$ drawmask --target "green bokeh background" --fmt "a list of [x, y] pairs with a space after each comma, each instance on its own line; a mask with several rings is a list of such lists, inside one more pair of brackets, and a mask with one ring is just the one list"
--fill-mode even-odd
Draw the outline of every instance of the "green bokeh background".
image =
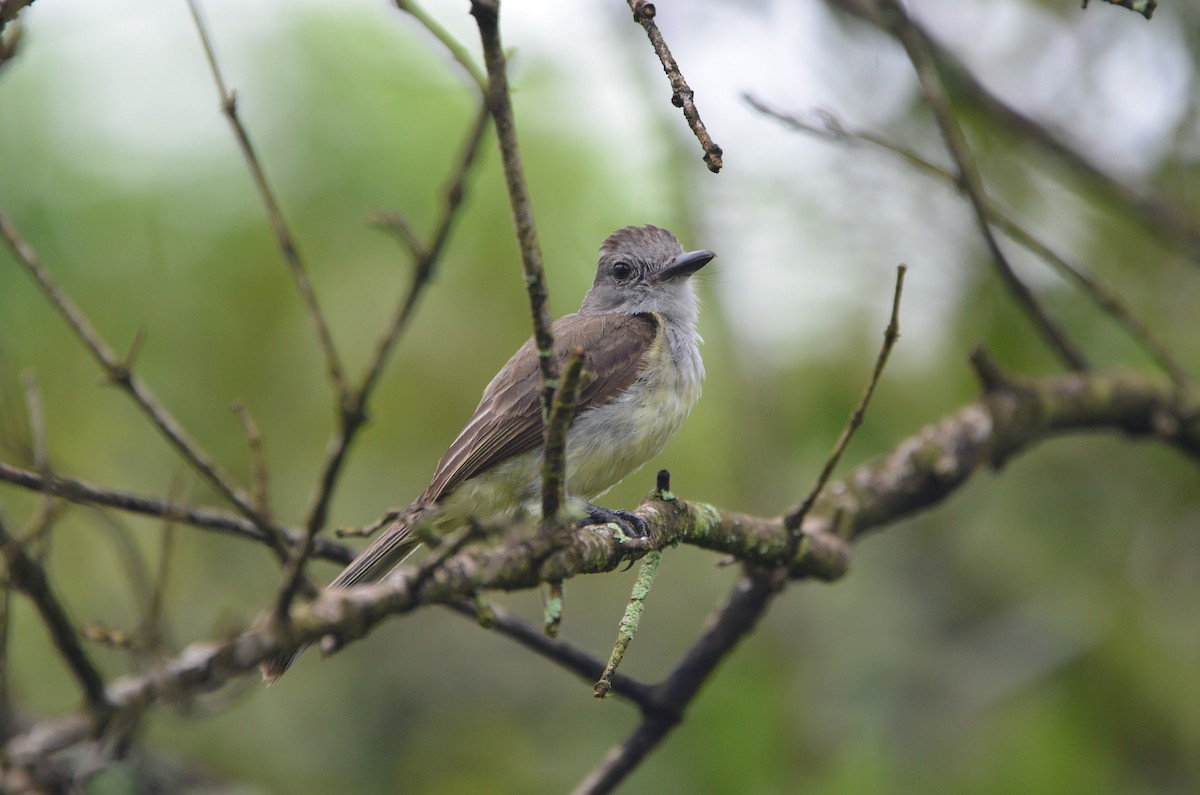
[[[843, 583], [793, 587], [696, 700], [680, 730], [630, 779], [625, 792], [873, 793], [1190, 792], [1200, 786], [1200, 493], [1195, 466], [1160, 446], [1111, 437], [1059, 439], [977, 478], [943, 505], [866, 541]], [[208, 452], [244, 483], [250, 475], [246, 442], [229, 403], [244, 401], [266, 438], [272, 506], [286, 522], [301, 520], [333, 421], [331, 394], [309, 323], [223, 119], [183, 5], [108, 23], [164, 25], [162, 48], [191, 47], [187, 70], [139, 83], [136, 76], [162, 68], [143, 51], [123, 87], [136, 102], [198, 120], [185, 134], [113, 126], [121, 110], [90, 103], [86, 54], [102, 53], [107, 29], [89, 29], [42, 0], [28, 11], [23, 54], [0, 70], [0, 204], [104, 337], [120, 351], [142, 336], [135, 369]], [[874, 251], [885, 276], [859, 285], [856, 260], [822, 264], [799, 256], [806, 234], [834, 246], [876, 223], [969, 239], [970, 218], [927, 215], [945, 191], [915, 177], [896, 198], [875, 196], [870, 210], [814, 203], [738, 173], [738, 149], [727, 146], [727, 173], [707, 175], [675, 111], [663, 102], [652, 61], [611, 113], [645, 120], [637, 169], [620, 165], [622, 149], [563, 118], [579, 95], [546, 53], [518, 50], [514, 99], [556, 314], [572, 310], [589, 284], [596, 246], [610, 230], [629, 223], [657, 222], [722, 255], [702, 284], [708, 382], [703, 403], [657, 462], [610, 494], [612, 505], [634, 505], [666, 465], [681, 496], [771, 515], [802, 497], [864, 385], [886, 317], [895, 248]], [[449, 612], [429, 611], [390, 622], [327, 662], [310, 653], [270, 691], [250, 679], [177, 709], [155, 710], [139, 737], [147, 753], [97, 778], [94, 792], [133, 792], [147, 757], [212, 777], [211, 787], [247, 792], [555, 793], [570, 789], [638, 719], [626, 704], [593, 702], [590, 686]], [[290, 222], [350, 373], [357, 377], [406, 284], [410, 263], [399, 246], [364, 221], [375, 209], [398, 209], [424, 235], [475, 108], [456, 69], [409, 19], [362, 3], [345, 12], [304, 5], [240, 27], [213, 13], [223, 67]], [[527, 306], [492, 134], [435, 281], [383, 377], [331, 510], [334, 525], [361, 525], [417, 494], [493, 372], [529, 333]], [[43, 401], [53, 469], [103, 485], [218, 504], [118, 391], [104, 386], [92, 361], [5, 251], [0, 253], [0, 396], [5, 460], [29, 466], [20, 373], [32, 373]], [[905, 312], [923, 332], [906, 333], [846, 465], [867, 460], [976, 396], [965, 353], [985, 341], [1008, 369], [1038, 375], [1056, 370], [998, 284], [976, 242], [940, 270], [913, 260]], [[1090, 195], [1056, 164], [965, 114], [988, 181], [1007, 204], [1115, 283], [1193, 371], [1200, 365], [1197, 264]], [[742, 277], [730, 233], [712, 219], [756, 204], [798, 206], [793, 247], [770, 254], [826, 282], [844, 275], [852, 295], [817, 336], [781, 350], [744, 330], [730, 283]], [[165, 610], [170, 648], [236, 631], [267, 606], [280, 578], [273, 556], [242, 540], [179, 527], [174, 533]], [[78, 622], [133, 629], [144, 605], [113, 539], [126, 533], [152, 571], [165, 533], [160, 523], [72, 507], [54, 529], [49, 560], [54, 585]], [[677, 660], [737, 575], [697, 549], [670, 549], [623, 670], [654, 681]], [[79, 697], [27, 602], [15, 599], [10, 629], [10, 689], [25, 717], [72, 710]], [[1100, 365], [1151, 366], [1108, 320], [1032, 261], [1020, 261], [1052, 307]], [[635, 572], [569, 582], [564, 636], [606, 656]], [[1195, 102], [1151, 172], [1194, 217], [1199, 201]], [[930, 152], [936, 136], [915, 97], [888, 127]], [[0, 511], [17, 525], [35, 510], [35, 497], [0, 485]], [[865, 191], [851, 153], [837, 152], [848, 177], [822, 185], [828, 195]], [[130, 670], [126, 653], [89, 646], [108, 675]], [[500, 601], [536, 621], [539, 594], [514, 594]], [[638, 43], [613, 59], [645, 58]], [[886, 45], [853, 27], [841, 35]]]

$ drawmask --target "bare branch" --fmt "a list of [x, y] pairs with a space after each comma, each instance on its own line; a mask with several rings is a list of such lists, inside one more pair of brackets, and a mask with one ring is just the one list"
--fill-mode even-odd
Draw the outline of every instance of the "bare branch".
[[[1103, 0], [1103, 2], [1128, 9], [1142, 15], [1146, 20], [1150, 20], [1157, 7], [1157, 0]], [[1089, 0], [1081, 0], [1081, 8], [1086, 9], [1089, 4]]]
[[911, 23], [902, 5], [896, 0], [878, 0], [885, 24], [901, 43], [913, 66], [925, 97], [934, 115], [947, 149], [959, 172], [958, 179], [972, 209], [980, 233], [1004, 284], [1053, 352], [1072, 370], [1088, 369], [1084, 355], [1042, 306], [1032, 291], [1016, 274], [988, 223], [985, 202], [985, 189], [934, 62], [928, 42], [921, 30]]
[[[1182, 389], [1194, 385], [1194, 380], [1183, 364], [1145, 322], [1138, 317], [1113, 287], [1084, 265], [1069, 261], [1004, 212], [996, 201], [985, 195], [983, 199], [987, 220], [1011, 239], [1045, 261], [1063, 277], [1075, 283], [1089, 299], [1112, 317], [1130, 336], [1168, 375], [1174, 384]], [[795, 130], [838, 141], [853, 143], [864, 143], [898, 157], [920, 173], [933, 177], [961, 192], [963, 186], [954, 174], [924, 158], [914, 151], [873, 132], [848, 128], [841, 120], [828, 111], [819, 111], [812, 120], [773, 109], [751, 95], [745, 95], [745, 99], [753, 108]]]
[[[119, 358], [96, 331], [87, 318], [55, 282], [32, 248], [21, 236], [7, 214], [0, 210], [0, 237], [4, 238], [17, 261], [34, 280], [48, 301], [64, 319], [101, 367], [110, 381], [128, 394], [175, 450], [212, 486], [260, 528], [271, 527], [271, 521], [260, 513], [250, 497], [207, 455], [132, 371], [127, 360]], [[277, 549], [277, 555], [286, 556], [286, 549]]]
[[682, 109], [687, 123], [700, 144], [704, 153], [703, 159], [710, 172], [718, 173], [723, 165], [723, 151], [712, 139], [701, 119], [694, 102], [694, 93], [686, 81], [655, 21], [656, 5], [646, 0], [627, 0], [635, 21], [645, 30], [668, 78], [672, 89], [671, 103]]
[[78, 634], [50, 585], [40, 564], [28, 556], [19, 542], [9, 532], [2, 517], [0, 517], [0, 544], [7, 562], [9, 582], [33, 602], [62, 658], [82, 689], [93, 717], [103, 723], [108, 717], [111, 706], [108, 701], [102, 676], [79, 642]]
[[[120, 490], [99, 487], [81, 480], [56, 476], [49, 477], [0, 462], [0, 480], [28, 490], [50, 494], [76, 504], [109, 507], [142, 515], [172, 519], [198, 528], [215, 531], [250, 539], [271, 547], [276, 534], [264, 530], [257, 524], [236, 515], [209, 508], [178, 504], [171, 501]], [[345, 565], [354, 557], [351, 550], [344, 545], [318, 537], [313, 555]], [[291, 546], [299, 544], [303, 538], [296, 531], [278, 527]]]
[[196, 0], [187, 0], [218, 91], [222, 111], [230, 123], [269, 219], [279, 247], [300, 292], [315, 330], [325, 361], [327, 372], [340, 401], [344, 403], [349, 398], [349, 387], [326, 320], [320, 308], [298, 248], [247, 132], [238, 115], [236, 94], [226, 88], [208, 30]]
[[818, 478], [808, 494], [796, 509], [785, 516], [785, 524], [798, 542], [801, 538], [800, 529], [804, 520], [827, 482], [854, 434], [864, 419], [866, 410], [892, 350], [899, 337], [899, 311], [903, 288], [906, 266], [902, 264], [898, 266], [890, 319], [884, 333], [884, 340], [876, 360], [871, 376], [860, 400], [842, 430], [837, 441]]
[[[1124, 213], [1137, 219], [1147, 230], [1181, 243], [1194, 261], [1200, 260], [1200, 220], [1183, 209], [1186, 203], [1143, 186], [1135, 188], [1114, 177], [1042, 124], [998, 98], [947, 48], [941, 45], [917, 22], [910, 19], [910, 24], [917, 26], [928, 45], [946, 84], [953, 86], [956, 100], [968, 106], [971, 112], [987, 117], [995, 127], [1009, 131], [1043, 150], [1088, 182], [1087, 195], [1122, 205]], [[876, 0], [825, 0], [830, 4], [887, 31], [877, 10]]]
[[583, 349], [576, 346], [567, 359], [560, 386], [557, 390], [544, 429], [544, 452], [542, 466], [542, 532], [549, 532], [558, 527], [565, 494], [565, 477], [567, 432], [575, 416], [576, 406], [583, 368]]
[[471, 14], [475, 17], [481, 36], [488, 79], [486, 102], [496, 129], [515, 228], [521, 253], [534, 330], [533, 334], [539, 360], [539, 369], [542, 383], [541, 398], [543, 417], [548, 417], [559, 378], [558, 364], [553, 354], [552, 317], [549, 307], [544, 272], [533, 213], [518, 147], [516, 127], [508, 88], [506, 60], [499, 32], [500, 0], [471, 0]]

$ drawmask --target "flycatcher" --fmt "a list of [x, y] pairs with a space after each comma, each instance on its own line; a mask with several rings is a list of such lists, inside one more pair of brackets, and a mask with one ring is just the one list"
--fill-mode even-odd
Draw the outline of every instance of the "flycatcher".
[[[590, 503], [658, 454], [678, 429], [700, 397], [704, 371], [696, 328], [698, 301], [690, 277], [716, 256], [709, 250], [685, 252], [672, 232], [650, 225], [619, 229], [601, 245], [595, 279], [579, 310], [552, 323], [555, 354], [561, 366], [576, 347], [583, 350], [583, 375], [575, 415], [567, 434], [565, 457], [565, 492], [586, 517], [582, 523], [615, 523], [634, 532], [644, 531], [644, 523], [630, 512], [606, 510]], [[442, 458], [427, 489], [328, 586], [338, 589], [381, 579], [421, 543], [411, 530], [418, 525], [452, 525], [472, 516], [487, 517], [508, 513], [540, 514], [543, 431], [538, 360], [533, 338], [517, 351], [487, 386], [473, 416]], [[285, 671], [290, 659], [273, 661], [264, 668], [264, 677], [272, 681]]]

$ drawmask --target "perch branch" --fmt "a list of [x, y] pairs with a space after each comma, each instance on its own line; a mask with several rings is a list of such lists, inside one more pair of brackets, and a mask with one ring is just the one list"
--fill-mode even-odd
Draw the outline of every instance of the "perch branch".
[[[1200, 465], [1200, 396], [1128, 371], [1095, 371], [1029, 380], [1000, 373], [988, 357], [978, 352], [974, 360], [985, 386], [985, 396], [900, 443], [893, 451], [856, 469], [846, 479], [830, 484], [804, 522], [804, 540], [790, 559], [791, 536], [782, 518], [753, 517], [679, 499], [648, 498], [637, 511], [648, 525], [653, 546], [688, 543], [732, 555], [756, 569], [790, 565], [790, 575], [834, 579], [844, 574], [849, 553], [845, 540], [856, 540], [942, 501], [983, 468], [1000, 466], [1012, 456], [1059, 435], [1107, 430], [1166, 443]], [[497, 547], [467, 547], [430, 573], [408, 565], [380, 584], [327, 592], [308, 605], [294, 607], [286, 637], [271, 625], [252, 628], [226, 641], [196, 643], [154, 671], [118, 679], [107, 687], [108, 699], [118, 711], [131, 713], [153, 704], [220, 687], [295, 644], [334, 634], [342, 643], [365, 636], [385, 617], [413, 611], [424, 605], [458, 602], [481, 591], [525, 589], [583, 574], [613, 571], [642, 549], [629, 550], [612, 534], [590, 527], [548, 542], [527, 531], [515, 542]], [[87, 740], [91, 724], [87, 716], [75, 713], [39, 722], [6, 743], [4, 756], [17, 766]], [[734, 628], [747, 626], [736, 614], [753, 608], [779, 586], [776, 576], [753, 573], [742, 579], [717, 621]], [[659, 694], [699, 687], [707, 673], [684, 662], [673, 685], [657, 690]], [[728, 633], [711, 638], [715, 647], [731, 647], [738, 639]], [[658, 720], [672, 720], [668, 711]]]

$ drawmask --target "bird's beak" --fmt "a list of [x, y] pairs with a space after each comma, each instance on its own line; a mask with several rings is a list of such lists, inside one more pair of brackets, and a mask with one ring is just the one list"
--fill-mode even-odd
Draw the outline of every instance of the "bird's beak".
[[664, 282], [689, 277], [717, 256], [711, 250], [699, 250], [684, 253], [676, 257], [672, 263], [657, 273], [657, 281]]

